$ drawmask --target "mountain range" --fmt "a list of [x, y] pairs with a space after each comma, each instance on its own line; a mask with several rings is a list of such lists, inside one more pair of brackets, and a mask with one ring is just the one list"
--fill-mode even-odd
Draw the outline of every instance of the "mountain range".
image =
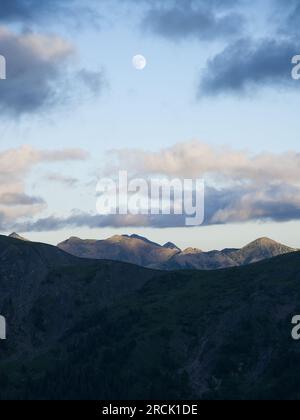
[[163, 246], [136, 235], [129, 236], [125, 235], [121, 236], [115, 236], [106, 240], [83, 240], [73, 237], [66, 241], [58, 244], [59, 248], [73, 255], [81, 258], [102, 259], [106, 259], [127, 262], [145, 267], [164, 270], [192, 269], [211, 270], [246, 265], [270, 258], [297, 251], [294, 249], [286, 246], [267, 238], [262, 238], [255, 241], [241, 249], [227, 249], [220, 251], [216, 251], [204, 252], [199, 249], [189, 248], [183, 251], [173, 244], [169, 242]]
[[300, 399], [300, 379], [297, 368], [300, 362], [300, 344], [291, 338], [292, 317], [300, 313], [300, 252], [295, 252], [250, 265], [214, 271], [158, 271], [120, 262], [77, 258], [56, 247], [0, 236], [0, 313], [7, 319], [7, 341], [0, 341], [0, 399], [26, 400], [71, 399], [77, 400], [180, 399]]

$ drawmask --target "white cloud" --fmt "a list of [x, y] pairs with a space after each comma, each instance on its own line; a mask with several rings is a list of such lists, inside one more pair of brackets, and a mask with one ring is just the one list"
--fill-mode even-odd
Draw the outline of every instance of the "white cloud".
[[106, 172], [112, 172], [118, 167], [129, 170], [139, 175], [158, 174], [174, 177], [180, 177], [184, 178], [193, 177], [207, 177], [219, 180], [263, 182], [285, 182], [300, 183], [300, 154], [292, 151], [284, 153], [278, 154], [267, 152], [254, 155], [246, 151], [236, 150], [226, 147], [215, 147], [199, 141], [190, 141], [192, 142], [181, 143], [169, 148], [162, 149], [157, 152], [149, 152], [141, 150], [131, 150], [127, 149], [119, 150], [114, 150], [109, 153], [110, 160], [115, 162], [115, 166], [107, 165]]
[[32, 217], [38, 214], [45, 209], [47, 205], [41, 197], [35, 197], [29, 196], [26, 192], [26, 180], [34, 166], [44, 163], [84, 160], [88, 156], [86, 152], [80, 149], [50, 150], [39, 150], [29, 146], [23, 146], [19, 148], [7, 150], [0, 153], [0, 217], [2, 229], [14, 223], [19, 219], [23, 217]]

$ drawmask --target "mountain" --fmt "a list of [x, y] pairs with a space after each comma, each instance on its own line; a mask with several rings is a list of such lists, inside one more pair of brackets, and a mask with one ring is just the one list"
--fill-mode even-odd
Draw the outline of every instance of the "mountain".
[[78, 238], [72, 238], [58, 245], [59, 248], [75, 256], [83, 258], [100, 259], [107, 259], [128, 262], [150, 268], [164, 270], [192, 269], [211, 270], [240, 266], [257, 262], [266, 259], [297, 251], [267, 238], [262, 238], [255, 241], [241, 249], [227, 249], [220, 251], [203, 252], [202, 250], [195, 248], [188, 248], [182, 252], [175, 244], [169, 242], [162, 246], [147, 239], [136, 235], [129, 236], [125, 235], [123, 236], [115, 236], [109, 239], [100, 241], [92, 240], [82, 240]]
[[148, 399], [152, 400], [227, 399], [300, 399], [300, 379], [297, 370], [300, 360], [300, 344], [291, 338], [292, 318], [300, 312], [300, 252], [292, 253], [248, 266], [215, 271], [194, 271], [162, 272], [117, 262], [78, 259], [54, 247], [0, 237], [0, 314], [6, 317], [8, 329], [7, 341], [0, 341], [0, 399], [29, 400], [115, 400]]
[[71, 238], [68, 240], [59, 244], [58, 247], [68, 253], [82, 258], [101, 259], [107, 259], [131, 263], [142, 266], [148, 267], [154, 264], [159, 264], [168, 260], [179, 252], [180, 252], [177, 247], [163, 247], [142, 237], [135, 235], [129, 236], [125, 235], [121, 236], [116, 235], [106, 240], [95, 241], [97, 240], [82, 240], [78, 238]]
[[174, 243], [170, 242], [168, 242], [164, 245], [163, 246], [164, 248], [176, 250], [179, 252], [181, 252], [181, 249], [177, 247]]
[[231, 253], [232, 258], [238, 262], [242, 265], [248, 264], [260, 261], [266, 259], [285, 254], [297, 251], [296, 250], [281, 244], [272, 240], [268, 238], [261, 238], [251, 243], [239, 251], [235, 253]]
[[29, 240], [21, 236], [14, 232], [15, 233], [10, 234], [9, 237], [15, 239], [21, 240], [23, 241], [27, 241]]
[[227, 249], [220, 251], [203, 252], [200, 250], [190, 248], [174, 256], [167, 261], [156, 265], [155, 268], [166, 270], [191, 269], [212, 270], [240, 266], [250, 264], [267, 259], [297, 251], [297, 250], [286, 246], [267, 238], [261, 238], [249, 244], [241, 249]]

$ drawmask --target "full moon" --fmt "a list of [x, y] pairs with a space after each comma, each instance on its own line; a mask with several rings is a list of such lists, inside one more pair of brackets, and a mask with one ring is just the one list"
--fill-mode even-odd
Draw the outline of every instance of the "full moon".
[[138, 55], [134, 56], [132, 61], [133, 65], [133, 67], [137, 70], [144, 70], [147, 64], [146, 58], [142, 55]]

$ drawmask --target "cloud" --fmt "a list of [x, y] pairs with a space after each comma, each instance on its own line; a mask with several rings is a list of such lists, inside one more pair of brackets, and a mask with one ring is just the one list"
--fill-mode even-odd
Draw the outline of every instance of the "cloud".
[[5, 56], [7, 64], [7, 80], [1, 81], [0, 86], [0, 109], [2, 114], [5, 113], [19, 114], [32, 112], [51, 104], [56, 101], [57, 91], [57, 85], [65, 65], [68, 59], [74, 52], [73, 46], [60, 37], [54, 36], [46, 36], [30, 33], [26, 33], [18, 35], [3, 27], [0, 27], [0, 48], [1, 54]]
[[[55, 0], [42, 0], [44, 1], [36, 0], [1, 0], [0, 16], [0, 20], [5, 21], [31, 21], [39, 16], [46, 16], [50, 14], [54, 14], [64, 3], [67, 4], [67, 1]], [[69, 0], [69, 2], [73, 3], [73, 1]]]
[[290, 0], [288, 3], [284, 0], [273, 0], [276, 19], [280, 22], [279, 26], [279, 30], [285, 34], [290, 37], [294, 35], [294, 37], [298, 35], [300, 31], [299, 25], [300, 21], [300, 0]]
[[254, 185], [246, 186], [248, 185], [235, 185], [217, 190], [212, 188], [208, 188], [206, 200], [206, 224], [219, 224], [255, 221], [271, 221], [282, 222], [300, 219], [300, 187], [287, 184], [261, 184], [256, 186]]
[[72, 149], [48, 151], [35, 149], [30, 146], [24, 146], [17, 149], [12, 149], [4, 151], [0, 153], [0, 213], [1, 229], [4, 230], [18, 221], [23, 218], [30, 218], [37, 215], [45, 209], [47, 205], [43, 198], [39, 197], [31, 196], [26, 193], [26, 180], [31, 171], [36, 165], [49, 163], [71, 161], [85, 160], [87, 157], [87, 153], [79, 149]]
[[7, 65], [7, 79], [0, 81], [0, 111], [3, 116], [7, 114], [15, 116], [34, 113], [58, 104], [66, 99], [66, 84], [73, 88], [79, 82], [90, 90], [93, 85], [94, 93], [99, 93], [104, 83], [104, 78], [102, 72], [96, 73], [85, 69], [81, 70], [75, 75], [68, 71], [69, 60], [75, 55], [75, 47], [69, 42], [59, 36], [51, 35], [45, 35], [29, 32], [17, 34], [2, 26], [0, 30], [0, 52], [5, 57]]
[[102, 92], [103, 88], [107, 86], [108, 84], [105, 74], [103, 69], [99, 71], [93, 71], [86, 69], [82, 69], [77, 72], [77, 76], [78, 80], [82, 82], [84, 86], [88, 88], [92, 94], [97, 95], [98, 95]]
[[46, 203], [45, 202], [42, 198], [38, 197], [30, 197], [24, 193], [5, 193], [1, 195], [1, 205], [8, 206], [26, 206], [39, 205], [43, 205]]
[[[216, 224], [266, 220], [283, 221], [300, 219], [300, 153], [292, 151], [284, 153], [265, 153], [253, 154], [249, 152], [225, 147], [214, 147], [204, 143], [194, 141], [180, 144], [154, 152], [148, 152], [141, 150], [119, 150], [111, 151], [108, 155], [109, 165], [102, 170], [106, 177], [116, 178], [120, 167], [128, 172], [134, 177], [153, 180], [162, 176], [171, 179], [193, 179], [204, 178], [206, 183], [205, 202], [205, 224]], [[51, 224], [54, 230], [55, 226], [100, 227], [127, 227], [132, 226], [177, 227], [186, 225], [186, 216], [164, 216], [160, 215], [152, 216], [139, 215], [135, 216], [99, 216], [91, 214], [76, 213], [66, 218], [50, 218], [29, 226], [33, 229]]]
[[156, 34], [168, 39], [177, 41], [181, 39], [192, 38], [207, 41], [231, 37], [242, 34], [244, 24], [244, 17], [239, 13], [234, 12], [231, 7], [233, 2], [210, 1], [210, 2], [198, 0], [199, 1], [185, 0], [184, 2], [175, 0], [160, 2], [145, 2], [152, 6], [148, 9], [142, 23], [142, 27]]
[[[57, 21], [62, 16], [65, 18], [74, 20], [75, 19], [90, 17], [90, 21], [95, 20], [95, 9], [92, 14], [88, 6], [82, 6], [79, 1], [75, 0], [1, 0], [0, 17], [0, 21], [7, 23], [10, 22], [15, 22], [28, 24], [31, 23], [38, 23], [55, 19]], [[93, 2], [88, 1], [92, 6]]]
[[299, 46], [300, 0], [292, 0], [288, 2], [281, 0], [273, 0], [264, 5], [260, 18], [265, 20], [265, 26], [268, 30], [268, 35], [256, 33], [253, 30], [226, 45], [224, 49], [207, 61], [205, 68], [201, 71], [200, 76], [199, 88], [197, 92], [198, 99], [204, 96], [211, 96], [221, 94], [244, 94], [253, 93], [262, 88], [275, 88], [279, 87], [296, 89], [297, 85], [291, 76], [292, 67], [291, 62], [293, 56], [299, 54]]
[[[161, 176], [170, 178], [188, 179], [205, 178], [205, 225], [213, 225], [229, 223], [242, 223], [252, 221], [275, 221], [280, 222], [294, 220], [300, 220], [300, 153], [291, 151], [284, 153], [268, 153], [252, 154], [248, 152], [222, 147], [213, 147], [204, 143], [194, 141], [180, 144], [154, 152], [146, 152], [142, 150], [125, 150], [109, 152], [108, 160], [115, 159], [115, 165], [104, 168], [105, 177], [110, 176], [113, 180], [118, 175], [119, 167], [130, 172], [133, 178], [142, 178], [148, 180], [157, 179]], [[83, 227], [92, 228], [111, 227], [116, 228], [127, 227], [152, 227], [157, 228], [186, 227], [186, 215], [108, 215], [104, 216], [75, 210], [67, 217], [52, 216], [28, 221], [20, 221], [10, 228], [21, 232], [36, 231], [53, 231], [65, 228]], [[173, 202], [175, 197], [170, 197]]]
[[68, 187], [72, 187], [76, 186], [79, 182], [79, 181], [77, 178], [73, 177], [71, 177], [56, 173], [53, 173], [46, 176], [46, 180], [50, 182], [58, 183]]
[[[283, 185], [276, 186], [265, 186], [260, 189], [244, 186], [233, 186], [229, 188], [218, 189], [211, 187], [206, 188], [204, 225], [217, 225], [231, 223], [240, 223], [258, 221], [271, 221], [282, 222], [300, 219], [300, 188]], [[77, 211], [67, 217], [63, 217], [51, 216], [46, 218], [42, 218], [35, 221], [23, 222], [12, 226], [10, 230], [16, 230], [20, 232], [32, 232], [55, 231], [67, 228], [88, 228], [92, 229], [103, 228], [138, 228], [142, 227], [153, 228], [181, 228], [186, 227], [186, 215], [111, 215], [105, 216]]]
[[215, 147], [205, 143], [197, 141], [192, 141], [178, 144], [171, 147], [162, 149], [157, 152], [149, 152], [137, 149], [133, 150], [129, 149], [113, 150], [108, 153], [108, 159], [109, 163], [105, 169], [106, 174], [112, 173], [116, 173], [117, 168], [131, 171], [135, 176], [160, 175], [164, 175], [172, 177], [188, 178], [203, 177], [212, 178], [216, 180], [235, 182], [252, 182], [256, 183], [261, 182], [300, 182], [300, 153], [294, 152], [293, 151], [277, 154], [270, 152], [255, 154], [245, 151], [237, 150], [227, 147]]
[[102, 216], [78, 211], [68, 217], [62, 217], [52, 216], [40, 219], [36, 221], [19, 223], [13, 227], [20, 232], [30, 232], [57, 231], [65, 228], [84, 227], [92, 228], [111, 227], [123, 227], [128, 226], [132, 227], [145, 226], [149, 225], [149, 222], [145, 216]]
[[214, 95], [222, 93], [246, 93], [252, 91], [253, 88], [265, 86], [276, 86], [295, 87], [295, 83], [292, 79], [291, 74], [291, 58], [298, 52], [297, 43], [293, 40], [281, 40], [265, 39], [258, 41], [253, 41], [249, 39], [243, 39], [226, 47], [222, 52], [209, 61], [202, 75], [198, 94], [199, 98], [203, 95]]
[[88, 156], [87, 152], [81, 149], [46, 150], [35, 149], [33, 146], [25, 145], [16, 149], [9, 149], [0, 153], [0, 192], [4, 182], [12, 178], [26, 175], [33, 166], [43, 162], [49, 163], [50, 162], [59, 162], [70, 161], [85, 160]]
[[142, 26], [151, 31], [168, 39], [175, 40], [184, 39], [190, 37], [197, 38], [204, 41], [230, 37], [235, 36], [242, 32], [243, 24], [243, 18], [239, 14], [231, 12], [229, 13], [219, 13], [218, 9], [214, 3], [201, 2], [195, 6], [193, 2], [177, 2], [171, 7], [159, 7], [150, 9], [144, 19]]
[[[263, 87], [296, 87], [295, 83], [291, 77], [291, 60], [294, 55], [299, 54], [300, 16], [300, 0], [292, 0], [288, 2], [282, 0], [272, 0], [268, 2], [251, 2], [247, 0], [228, 1], [178, 0], [146, 0], [141, 3], [147, 7], [140, 27], [163, 38], [176, 41], [187, 39], [193, 39], [201, 41], [221, 41], [221, 50], [208, 59], [204, 69], [199, 70], [199, 86], [195, 94], [199, 100], [204, 96], [211, 96], [221, 94], [247, 94]], [[258, 22], [263, 22], [266, 29], [260, 30]], [[199, 54], [203, 56], [203, 49], [199, 47]], [[133, 0], [130, 3], [138, 3]]]

